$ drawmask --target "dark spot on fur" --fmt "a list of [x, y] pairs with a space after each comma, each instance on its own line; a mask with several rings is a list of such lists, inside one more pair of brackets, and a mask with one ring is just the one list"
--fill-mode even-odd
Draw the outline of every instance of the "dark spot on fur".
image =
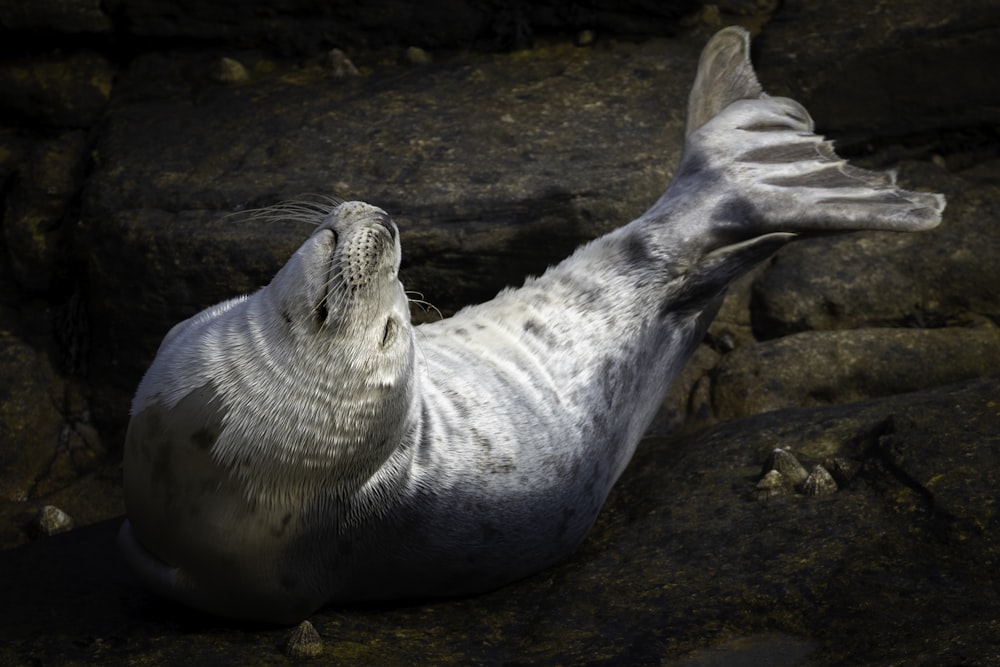
[[487, 438], [483, 436], [477, 431], [473, 430], [474, 436], [474, 441], [476, 445], [488, 454], [492, 451], [492, 442]]
[[647, 241], [638, 233], [631, 233], [625, 238], [623, 246], [623, 253], [625, 261], [633, 268], [637, 268], [651, 266], [654, 264], [654, 258], [651, 252]]
[[287, 310], [282, 310], [281, 315], [284, 320], [287, 324], [292, 324], [292, 318], [290, 314]]
[[[747, 225], [752, 225], [757, 219], [753, 206], [747, 198], [733, 195], [723, 200], [714, 209], [712, 215], [713, 219], [734, 227], [731, 233], [733, 239], [723, 239], [723, 242], [735, 241], [742, 237], [749, 237], [753, 234], [746, 233]], [[744, 234], [738, 234], [739, 230], [744, 230]]]
[[205, 450], [209, 450], [215, 442], [218, 434], [208, 428], [201, 428], [193, 433], [191, 436], [191, 441], [198, 449]]
[[450, 388], [445, 388], [444, 391], [449, 402], [462, 419], [468, 420], [470, 416], [470, 408], [463, 395]]

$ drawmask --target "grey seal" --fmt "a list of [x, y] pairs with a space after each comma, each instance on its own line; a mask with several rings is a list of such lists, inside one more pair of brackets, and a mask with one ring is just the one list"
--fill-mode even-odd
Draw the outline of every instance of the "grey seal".
[[711, 38], [702, 55], [690, 99], [685, 150], [676, 175], [661, 198], [638, 219], [578, 249], [571, 257], [526, 284], [439, 322], [412, 327], [398, 273], [401, 251], [397, 228], [384, 210], [361, 202], [340, 203], [317, 213], [317, 227], [266, 288], [215, 306], [175, 326], [166, 336], [134, 399], [123, 461], [127, 518], [118, 537], [126, 558], [141, 580], [157, 593], [222, 616], [294, 624], [329, 602], [463, 595], [487, 591], [541, 570], [567, 556], [584, 538], [676, 376], [701, 339], [731, 282], [797, 236], [852, 230], [924, 231], [940, 223], [944, 197], [901, 190], [892, 175], [858, 170], [838, 158], [799, 103], [764, 94], [749, 61], [749, 36], [731, 27]]

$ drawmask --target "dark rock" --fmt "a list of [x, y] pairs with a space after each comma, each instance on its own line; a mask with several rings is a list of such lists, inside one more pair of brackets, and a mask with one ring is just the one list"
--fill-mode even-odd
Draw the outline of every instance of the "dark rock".
[[33, 291], [48, 290], [64, 265], [60, 260], [66, 252], [65, 237], [66, 216], [82, 189], [88, 139], [82, 131], [73, 131], [51, 140], [39, 141], [30, 155], [21, 163], [16, 183], [5, 199], [3, 232], [14, 276], [23, 289]]
[[[986, 83], [995, 79], [994, 63], [1000, 62], [1000, 3], [976, 0], [936, 3], [911, 0], [875, 5], [862, 0], [840, 3], [835, 12], [825, 5], [801, 0], [785, 1], [757, 42], [761, 79], [773, 83], [771, 93], [791, 96], [803, 103], [814, 114], [818, 127], [861, 149], [907, 136], [924, 138], [924, 144], [943, 127], [973, 128], [983, 125], [996, 127], [1000, 119], [1000, 87]], [[860, 89], [865, 91], [863, 104], [855, 96]]]
[[41, 510], [36, 517], [35, 524], [38, 530], [41, 534], [50, 536], [56, 534], [69, 531], [75, 526], [72, 517], [59, 508], [53, 505], [45, 505]]
[[1000, 330], [990, 325], [972, 328], [953, 327], [937, 329], [866, 329], [839, 331], [807, 331], [757, 344], [744, 345], [723, 357], [714, 373], [713, 402], [716, 417], [725, 420], [788, 407], [850, 402], [869, 397], [889, 395], [952, 382], [990, 372], [1000, 372]]
[[5, 333], [0, 333], [0, 376], [5, 379], [0, 388], [0, 499], [20, 502], [28, 499], [36, 482], [46, 473], [58, 447], [63, 420], [57, 407], [62, 399], [62, 386], [47, 359], [28, 344]]
[[107, 59], [92, 52], [82, 51], [67, 55], [57, 54], [10, 60], [0, 62], [0, 110], [15, 115], [26, 125], [50, 125], [60, 127], [87, 127], [95, 122], [108, 103], [115, 71]]
[[0, 4], [0, 26], [8, 30], [17, 31], [52, 31], [60, 33], [109, 33], [112, 28], [111, 18], [103, 11], [101, 0], [33, 0], [29, 2], [22, 2], [15, 0], [3, 0]]
[[231, 84], [243, 82], [250, 78], [249, 73], [241, 62], [233, 58], [227, 57], [220, 57], [209, 71], [209, 75], [212, 79], [221, 83]]
[[193, 39], [275, 49], [286, 54], [309, 54], [333, 46], [350, 49], [408, 45], [430, 48], [476, 46], [489, 49], [511, 49], [531, 47], [535, 36], [557, 33], [569, 33], [582, 27], [635, 36], [659, 36], [678, 33], [684, 18], [695, 13], [701, 5], [694, 0], [651, 3], [643, 0], [616, 1], [600, 0], [585, 3], [545, 0], [538, 2], [471, 2], [467, 0], [449, 0], [420, 4], [397, 0], [375, 3], [317, 3], [312, 0], [272, 0], [265, 5], [252, 5], [226, 0], [191, 4], [150, 0], [116, 0], [106, 3], [107, 9], [133, 35], [180, 40]]

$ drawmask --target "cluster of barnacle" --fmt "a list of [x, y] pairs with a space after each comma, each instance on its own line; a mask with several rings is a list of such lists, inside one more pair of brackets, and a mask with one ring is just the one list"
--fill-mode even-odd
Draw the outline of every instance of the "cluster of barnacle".
[[807, 496], [823, 496], [832, 494], [849, 484], [860, 469], [861, 463], [852, 459], [837, 457], [828, 458], [808, 471], [791, 452], [777, 447], [772, 452], [764, 466], [763, 475], [753, 490], [753, 499], [760, 500], [797, 493]]

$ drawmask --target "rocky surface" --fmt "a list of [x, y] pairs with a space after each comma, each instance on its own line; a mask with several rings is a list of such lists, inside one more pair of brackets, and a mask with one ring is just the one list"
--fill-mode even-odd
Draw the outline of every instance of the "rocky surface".
[[[781, 665], [880, 664], [996, 664], [1000, 659], [995, 563], [1000, 556], [1000, 509], [994, 490], [1000, 482], [995, 450], [1000, 442], [1000, 374], [931, 390], [847, 405], [790, 409], [724, 423], [685, 440], [649, 437], [615, 488], [590, 537], [572, 558], [535, 576], [489, 594], [459, 600], [327, 609], [309, 619], [318, 635], [307, 643], [325, 662], [350, 665], [467, 664], [758, 664]], [[129, 577], [114, 546], [115, 520], [1, 553], [0, 663], [133, 662], [140, 656], [159, 664], [224, 660], [236, 664], [282, 664], [297, 661], [302, 629], [235, 626], [150, 597]], [[752, 499], [765, 462], [777, 443], [809, 466], [833, 456], [857, 461], [861, 471], [843, 488], [829, 496], [788, 495], [766, 500]]]
[[[579, 244], [636, 216], [660, 194], [679, 158], [686, 96], [701, 45], [723, 23], [741, 22], [756, 32], [754, 56], [766, 89], [801, 100], [846, 154], [867, 167], [897, 169], [905, 186], [945, 193], [950, 201], [941, 228], [921, 235], [853, 234], [796, 242], [735, 287], [583, 549], [563, 566], [488, 596], [455, 602], [327, 611], [313, 619], [325, 655], [350, 663], [522, 661], [658, 663], [662, 659], [785, 654], [815, 663], [989, 663], [997, 657], [995, 558], [997, 386], [1000, 369], [1000, 233], [1000, 87], [986, 85], [999, 58], [1000, 4], [983, 1], [813, 4], [801, 2], [643, 3], [444, 3], [416, 14], [402, 1], [375, 15], [358, 5], [323, 11], [314, 3], [285, 0], [251, 11], [212, 1], [180, 10], [169, 2], [2, 2], [0, 10], [0, 195], [3, 199], [0, 278], [0, 547], [34, 544], [0, 554], [5, 647], [0, 663], [232, 655], [269, 662], [284, 660], [290, 630], [233, 628], [154, 601], [133, 586], [116, 558], [112, 524], [87, 525], [122, 513], [118, 462], [131, 393], [168, 327], [202, 308], [265, 283], [309, 230], [253, 218], [245, 211], [306, 193], [365, 199], [389, 209], [402, 229], [404, 283], [446, 314], [544, 269]], [[863, 463], [857, 480], [830, 496], [750, 500], [773, 448], [789, 448], [811, 469], [833, 455]]]

